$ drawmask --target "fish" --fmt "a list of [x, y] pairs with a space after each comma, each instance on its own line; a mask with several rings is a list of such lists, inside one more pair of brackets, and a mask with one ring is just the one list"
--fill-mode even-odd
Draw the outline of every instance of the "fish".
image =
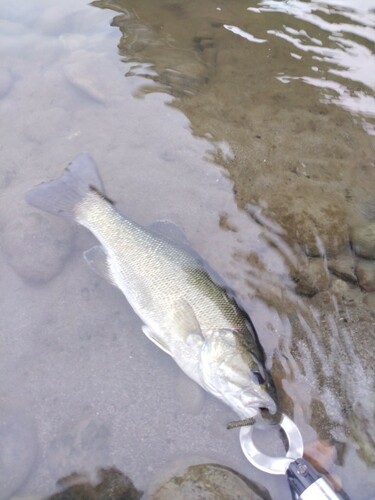
[[266, 414], [273, 415], [278, 412], [277, 394], [270, 372], [265, 367], [265, 354], [251, 319], [219, 276], [186, 244], [147, 228], [121, 215], [106, 195], [95, 163], [89, 154], [83, 153], [76, 157], [57, 179], [40, 184], [26, 193], [26, 201], [32, 206], [52, 214], [70, 218], [90, 231], [100, 243], [84, 253], [84, 258], [92, 269], [121, 290], [134, 311], [143, 322], [142, 331], [155, 344], [166, 353], [171, 356], [184, 373], [207, 391], [229, 406], [243, 421]]

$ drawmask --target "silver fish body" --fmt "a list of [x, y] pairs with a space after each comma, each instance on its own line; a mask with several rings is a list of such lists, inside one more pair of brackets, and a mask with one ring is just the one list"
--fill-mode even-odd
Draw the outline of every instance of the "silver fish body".
[[144, 323], [143, 330], [147, 337], [171, 356], [185, 373], [205, 389], [226, 403], [243, 419], [256, 416], [261, 408], [275, 414], [277, 408], [274, 387], [270, 376], [264, 367], [264, 354], [250, 319], [226, 290], [212, 275], [195, 254], [187, 249], [142, 227], [119, 214], [111, 203], [102, 194], [103, 188], [94, 163], [88, 155], [79, 155], [59, 179], [38, 186], [27, 193], [26, 199], [32, 205], [52, 213], [73, 217], [77, 222], [92, 232], [101, 244], [85, 252], [85, 257], [90, 266], [106, 277], [123, 292], [131, 306]]

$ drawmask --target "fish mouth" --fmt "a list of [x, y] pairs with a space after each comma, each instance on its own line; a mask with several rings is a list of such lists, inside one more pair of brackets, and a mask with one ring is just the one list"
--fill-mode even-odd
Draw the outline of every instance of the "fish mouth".
[[[267, 424], [278, 424], [280, 421], [281, 414], [277, 407], [276, 403], [272, 399], [272, 402], [267, 401], [267, 407], [264, 400], [259, 399], [258, 401], [253, 401], [252, 405], [247, 405], [241, 412], [237, 412], [240, 417], [241, 415], [241, 420], [231, 421], [227, 426], [228, 429], [250, 425], [254, 425], [256, 423], [262, 426], [266, 420]], [[259, 419], [259, 414], [263, 418]]]
[[276, 421], [280, 412], [277, 403], [270, 397], [265, 400], [260, 398], [256, 401], [255, 401], [250, 405], [254, 411], [257, 411], [264, 418], [271, 421], [275, 420]]
[[244, 391], [241, 396], [242, 403], [247, 410], [252, 410], [255, 412], [268, 413], [272, 416], [278, 412], [278, 406], [276, 402], [271, 395], [265, 394], [258, 394], [256, 395], [252, 392]]
[[259, 409], [263, 415], [264, 412], [265, 413], [270, 413], [268, 414], [273, 415], [277, 414], [278, 410], [278, 408], [276, 403], [272, 398], [271, 400], [266, 403], [268, 404], [264, 404], [264, 400], [260, 406], [259, 404]]
[[271, 424], [279, 424], [282, 414], [277, 406], [277, 404], [273, 401], [271, 405], [267, 406], [263, 405], [264, 406], [259, 406], [259, 410], [261, 415], [264, 420]]

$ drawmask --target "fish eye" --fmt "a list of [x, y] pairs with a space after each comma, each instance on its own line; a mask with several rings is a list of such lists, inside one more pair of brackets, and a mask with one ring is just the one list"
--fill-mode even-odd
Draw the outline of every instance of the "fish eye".
[[258, 384], [261, 385], [265, 383], [265, 380], [262, 374], [258, 371], [253, 371], [252, 373]]

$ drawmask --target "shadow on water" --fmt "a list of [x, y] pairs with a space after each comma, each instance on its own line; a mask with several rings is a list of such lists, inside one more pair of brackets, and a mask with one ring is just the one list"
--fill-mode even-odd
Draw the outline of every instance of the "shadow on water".
[[[8, 7], [2, 19], [4, 62], [0, 72], [0, 103], [5, 118], [1, 130], [6, 146], [0, 180], [5, 205], [0, 219], [3, 287], [4, 331], [1, 337], [0, 436], [10, 447], [0, 477], [9, 493], [51, 492], [58, 477], [115, 463], [145, 489], [158, 470], [182, 455], [194, 456], [195, 464], [205, 454], [266, 485], [274, 499], [290, 498], [285, 480], [253, 471], [239, 450], [237, 434], [224, 434], [225, 423], [234, 418], [231, 411], [202, 393], [180, 374], [174, 364], [139, 335], [140, 326], [122, 296], [84, 268], [80, 254], [94, 243], [90, 237], [64, 223], [27, 209], [17, 202], [31, 186], [56, 174], [77, 152], [90, 151], [102, 167], [109, 195], [117, 200], [120, 210], [145, 225], [166, 215], [182, 225], [195, 249], [226, 279], [245, 305], [258, 330], [279, 393], [282, 410], [294, 419], [302, 432], [308, 457], [319, 468], [326, 469], [353, 499], [368, 500], [374, 492], [375, 438], [374, 359], [375, 343], [375, 140], [374, 60], [375, 2], [312, 1], [206, 2], [197, 1], [97, 0], [89, 6], [26, 5], [21, 13]], [[95, 497], [106, 477], [93, 483], [78, 474], [60, 486], [73, 489], [75, 479]]]

